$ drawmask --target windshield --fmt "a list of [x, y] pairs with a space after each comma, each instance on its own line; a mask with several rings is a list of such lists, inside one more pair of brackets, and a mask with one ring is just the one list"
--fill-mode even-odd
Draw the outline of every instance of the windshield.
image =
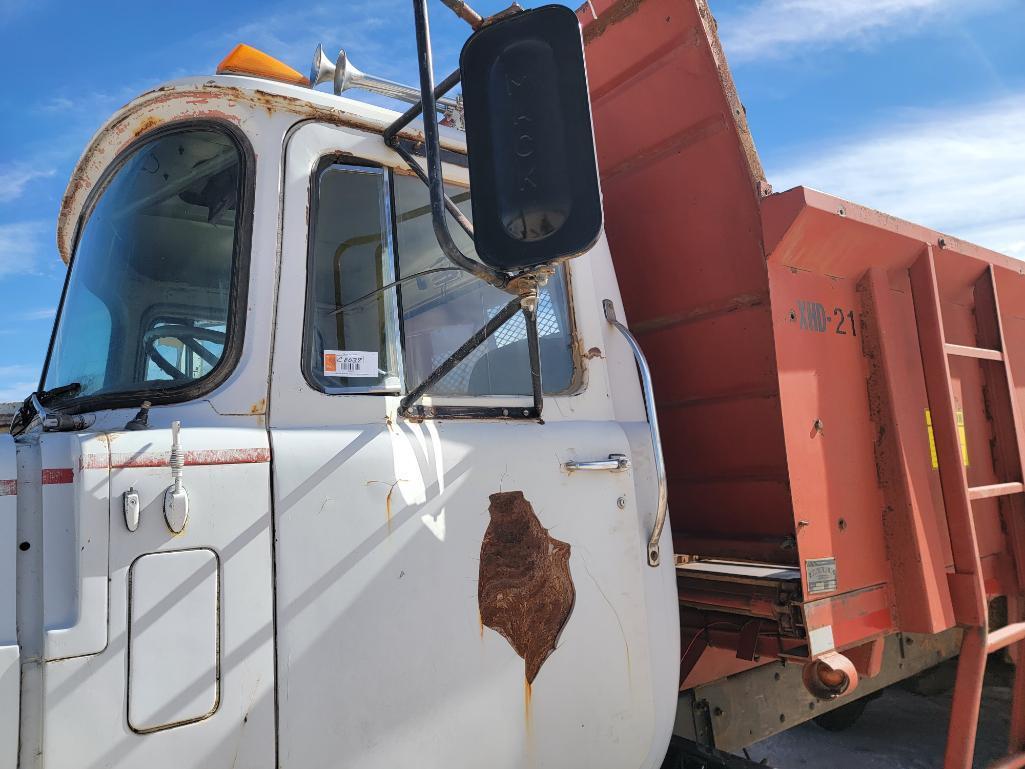
[[122, 163], [90, 212], [79, 239], [44, 379], [44, 391], [79, 382], [76, 398], [140, 392], [161, 394], [208, 378], [225, 354], [225, 342], [231, 331], [230, 309], [241, 196], [242, 156], [234, 140], [217, 129], [188, 129], [162, 136], [140, 146]]

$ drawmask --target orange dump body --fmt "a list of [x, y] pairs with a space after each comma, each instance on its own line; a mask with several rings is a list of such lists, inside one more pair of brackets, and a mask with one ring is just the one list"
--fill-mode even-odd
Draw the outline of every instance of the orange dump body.
[[[704, 0], [593, 0], [578, 11], [584, 31], [608, 237], [629, 322], [651, 364], [669, 478], [669, 502], [676, 554], [724, 565], [712, 580], [692, 567], [679, 569], [686, 686], [702, 683], [773, 657], [813, 658], [828, 649], [849, 650], [863, 675], [871, 672], [873, 640], [896, 631], [935, 633], [956, 625], [948, 577], [952, 559], [921, 350], [922, 324], [911, 293], [909, 269], [921, 259], [933, 259], [946, 343], [981, 348], [976, 320], [976, 285], [994, 275], [1007, 358], [1016, 381], [1025, 383], [1025, 279], [1021, 262], [804, 187], [771, 195]], [[992, 415], [984, 385], [984, 359], [951, 356], [950, 373], [962, 458], [971, 488], [1022, 480], [1020, 459], [995, 467], [991, 440], [1001, 430], [1017, 436], [1019, 424]], [[1017, 595], [1014, 563], [1001, 520], [1003, 496], [972, 502], [987, 595]], [[774, 565], [760, 572], [742, 565], [754, 562]]]

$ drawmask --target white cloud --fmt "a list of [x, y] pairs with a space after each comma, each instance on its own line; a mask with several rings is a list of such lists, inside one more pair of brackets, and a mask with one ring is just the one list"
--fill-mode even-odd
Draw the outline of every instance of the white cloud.
[[974, 12], [992, 4], [991, 0], [975, 0], [967, 4], [960, 0], [759, 0], [736, 12], [732, 0], [719, 14], [720, 30], [727, 53], [733, 61], [787, 57], [802, 48], [820, 48], [831, 45], [862, 46], [889, 36], [904, 36], [918, 32], [944, 14]]
[[56, 311], [56, 307], [44, 307], [22, 313], [19, 317], [23, 320], [29, 321], [52, 320], [55, 318]]
[[778, 192], [799, 185], [810, 186], [1024, 259], [1025, 259], [1025, 92], [1005, 99], [951, 110], [890, 116], [886, 126], [859, 136], [835, 137], [817, 147], [803, 146], [781, 162], [769, 163], [769, 180]]
[[8, 403], [21, 401], [37, 388], [40, 371], [38, 367], [20, 364], [15, 365], [0, 365], [0, 403]]
[[43, 247], [43, 239], [49, 228], [43, 222], [29, 221], [0, 224], [0, 275], [33, 273], [37, 271], [39, 263], [38, 257]]
[[54, 168], [45, 168], [23, 165], [16, 165], [0, 168], [0, 203], [10, 202], [20, 197], [29, 183], [36, 179], [53, 177], [55, 173]]
[[76, 102], [70, 98], [63, 96], [49, 96], [37, 107], [38, 111], [46, 113], [69, 113], [76, 108]]
[[331, 57], [342, 47], [351, 54], [357, 67], [371, 74], [391, 74], [394, 60], [394, 35], [379, 34], [382, 29], [393, 28], [408, 36], [409, 45], [413, 44], [413, 30], [411, 19], [408, 25], [395, 18], [411, 14], [408, 4], [397, 0], [365, 0], [361, 2], [351, 1], [342, 5], [330, 3], [291, 7], [286, 11], [257, 17], [222, 35], [223, 57], [234, 43], [245, 42], [283, 60], [303, 74], [308, 74], [315, 47], [319, 41]]

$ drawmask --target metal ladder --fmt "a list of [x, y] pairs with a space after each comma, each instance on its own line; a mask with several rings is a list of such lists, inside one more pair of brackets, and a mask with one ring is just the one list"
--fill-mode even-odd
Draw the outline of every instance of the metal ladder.
[[[1022, 437], [1019, 431], [1020, 417], [1011, 369], [1007, 359], [993, 267], [989, 266], [974, 286], [977, 348], [947, 343], [944, 332], [934, 250], [930, 245], [909, 270], [928, 400], [931, 412], [937, 460], [955, 572], [948, 576], [954, 619], [964, 630], [953, 697], [944, 764], [945, 769], [971, 769], [987, 658], [990, 653], [1019, 643], [1019, 661], [1014, 678], [1008, 759], [1000, 767], [1025, 767], [1025, 622], [1017, 621], [991, 632], [988, 628], [988, 604], [972, 508], [972, 501], [997, 497], [1015, 567], [1019, 592], [1025, 584], [1025, 473], [1022, 462]], [[951, 379], [949, 357], [970, 357], [980, 362], [994, 436], [993, 450], [994, 470], [1003, 482], [970, 488], [962, 458]]]

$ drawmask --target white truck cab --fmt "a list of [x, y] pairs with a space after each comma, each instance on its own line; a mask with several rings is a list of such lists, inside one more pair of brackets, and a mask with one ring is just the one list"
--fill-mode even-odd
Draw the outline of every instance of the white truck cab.
[[[679, 630], [672, 557], [650, 564], [648, 550], [659, 502], [657, 464], [634, 354], [602, 306], [620, 307], [616, 279], [604, 236], [584, 255], [557, 263], [536, 299], [544, 415], [515, 418], [533, 406], [527, 327], [518, 313], [428, 390], [418, 411], [403, 410], [402, 399], [507, 304], [509, 294], [450, 264], [434, 236], [429, 190], [381, 136], [398, 113], [303, 86], [235, 74], [175, 81], [134, 99], [103, 126], [77, 165], [62, 206], [58, 244], [69, 271], [32, 423], [0, 444], [0, 768], [305, 769], [316, 767], [659, 767], [666, 752], [677, 702]], [[442, 127], [443, 173], [449, 196], [470, 216], [463, 133]], [[416, 123], [400, 135], [415, 154], [423, 136]], [[672, 553], [668, 525], [655, 542]], [[459, 247], [470, 253], [472, 240], [457, 231]]]

